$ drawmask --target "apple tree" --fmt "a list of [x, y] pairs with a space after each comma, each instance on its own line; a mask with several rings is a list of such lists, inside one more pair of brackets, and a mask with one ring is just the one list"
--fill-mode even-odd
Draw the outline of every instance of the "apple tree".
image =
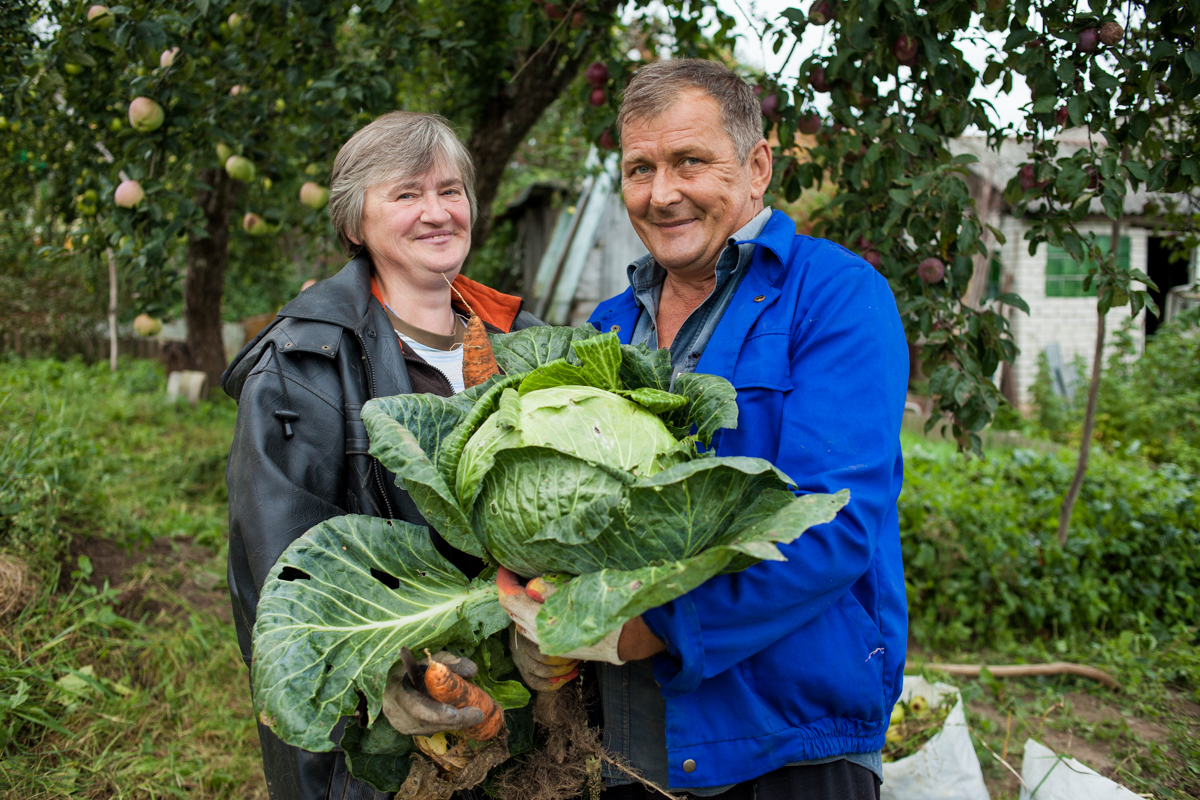
[[[479, 167], [478, 200], [486, 213], [513, 152], [548, 105], [573, 81], [595, 47], [612, 39], [618, 0], [576, 0], [572, 3], [388, 0], [287, 4], [256, 0], [171, 0], [106, 7], [54, 0], [30, 5], [9, 22], [29, 41], [0, 107], [8, 125], [27, 139], [16, 152], [45, 152], [47, 164], [37, 179], [77, 234], [72, 246], [87, 248], [95, 259], [111, 257], [136, 283], [142, 305], [162, 304], [180, 272], [190, 359], [215, 382], [225, 364], [220, 334], [221, 305], [233, 245], [247, 263], [234, 263], [234, 272], [256, 268], [262, 241], [288, 235], [311, 241], [331, 241], [322, 207], [332, 161], [341, 143], [371, 118], [399, 107], [442, 113], [460, 126]], [[0, 171], [6, 193], [29, 181], [23, 169]], [[475, 233], [481, 243], [489, 218], [484, 212]]]
[[[950, 141], [973, 129], [997, 149], [1005, 136], [1031, 142], [1031, 157], [1004, 192], [1005, 199], [1032, 222], [1028, 235], [1031, 252], [1044, 243], [1060, 246], [1082, 261], [1090, 257], [1101, 313], [1128, 302], [1135, 313], [1147, 302], [1145, 275], [1121, 267], [1079, 228], [1093, 202], [1116, 221], [1129, 186], [1169, 192], [1191, 192], [1200, 178], [1194, 101], [1200, 70], [1195, 5], [1165, 2], [1121, 3], [1093, 0], [1086, 10], [1064, 0], [923, 0], [817, 0], [808, 9], [790, 8], [768, 32], [776, 49], [794, 46], [809, 28], [823, 25], [821, 47], [792, 74], [767, 76], [762, 110], [778, 137], [777, 191], [789, 199], [827, 180], [837, 184], [836, 198], [820, 212], [818, 232], [860, 251], [891, 283], [910, 341], [922, 344], [923, 366], [936, 405], [929, 426], [946, 417], [961, 447], [980, 450], [979, 432], [991, 419], [1002, 397], [990, 377], [1017, 353], [1001, 306], [1028, 310], [1021, 298], [1007, 293], [982, 306], [968, 293], [1000, 232], [983, 223], [963, 177], [974, 156], [951, 153]], [[1027, 82], [1033, 93], [1019, 126], [1003, 127], [978, 89], [997, 82], [1006, 93], [1017, 80]], [[1087, 127], [1091, 146], [1061, 155], [1053, 136], [1064, 125]], [[971, 66], [962, 50], [967, 42], [992, 47], [983, 71]], [[804, 157], [795, 151], [796, 133], [816, 134], [817, 145]]]

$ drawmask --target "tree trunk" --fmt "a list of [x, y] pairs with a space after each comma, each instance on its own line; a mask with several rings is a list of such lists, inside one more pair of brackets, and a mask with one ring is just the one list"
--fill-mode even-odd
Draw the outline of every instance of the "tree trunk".
[[[1102, 372], [1102, 362], [1106, 323], [1106, 315], [1098, 311], [1097, 331], [1092, 369], [1078, 459], [1074, 476], [1061, 509], [1058, 531], [1058, 539], [1060, 546], [1065, 546], [1074, 505], [1080, 492], [1087, 468], [1094, 427], [1100, 380]], [[1109, 254], [1115, 259], [1119, 252], [1121, 218], [1117, 217], [1112, 224]]]
[[[547, 108], [572, 82], [591, 54], [591, 46], [585, 46], [578, 53], [570, 54], [570, 44], [550, 39], [522, 67], [513, 84], [499, 80], [475, 123], [468, 148], [476, 167], [476, 195], [478, 214], [472, 230], [472, 250], [477, 249], [485, 243], [490, 228], [491, 208], [506, 168], [517, 148]], [[618, 4], [617, 0], [601, 0], [592, 12], [613, 15]]]
[[205, 214], [205, 238], [189, 237], [186, 258], [187, 272], [184, 289], [184, 315], [188, 333], [188, 355], [192, 368], [206, 372], [210, 392], [217, 385], [226, 365], [222, 335], [221, 312], [224, 278], [228, 263], [229, 211], [241, 187], [221, 169], [200, 170], [198, 178], [212, 188], [198, 191], [196, 201]]
[[118, 297], [118, 276], [114, 254], [111, 248], [106, 248], [106, 253], [109, 277], [109, 302], [108, 315], [110, 346], [109, 345], [110, 371], [116, 372], [118, 367], [118, 338], [117, 319]]

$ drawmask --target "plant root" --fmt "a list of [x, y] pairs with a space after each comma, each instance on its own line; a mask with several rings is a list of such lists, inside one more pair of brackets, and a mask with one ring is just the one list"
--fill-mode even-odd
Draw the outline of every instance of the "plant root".
[[671, 800], [679, 799], [643, 777], [620, 757], [603, 749], [599, 730], [589, 726], [582, 689], [568, 686], [554, 692], [537, 692], [534, 709], [534, 721], [546, 733], [546, 741], [538, 750], [522, 757], [520, 765], [500, 776], [495, 790], [498, 800], [566, 800], [585, 796], [593, 800], [598, 800], [602, 789], [601, 764], [607, 763]]
[[17, 616], [37, 594], [39, 587], [37, 580], [30, 572], [25, 562], [14, 556], [0, 554], [0, 619], [6, 619]]
[[948, 674], [969, 677], [978, 677], [985, 667], [994, 677], [1016, 677], [1069, 674], [1091, 679], [1117, 691], [1122, 687], [1117, 680], [1107, 673], [1095, 667], [1069, 662], [1056, 662], [1045, 664], [1038, 664], [991, 666], [959, 664], [946, 664], [932, 663], [921, 665], [932, 671], [940, 671]]

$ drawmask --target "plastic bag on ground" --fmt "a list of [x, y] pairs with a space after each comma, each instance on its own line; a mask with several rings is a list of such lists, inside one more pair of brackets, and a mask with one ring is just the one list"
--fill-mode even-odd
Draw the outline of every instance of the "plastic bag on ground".
[[1057, 754], [1047, 747], [1029, 738], [1025, 743], [1022, 770], [1023, 787], [1020, 793], [1020, 800], [1139, 800], [1140, 796], [1109, 779], [1104, 777], [1075, 759]]
[[922, 695], [933, 709], [945, 702], [955, 702], [941, 730], [912, 755], [883, 765], [883, 784], [881, 788], [881, 800], [990, 800], [979, 761], [973, 746], [967, 725], [962, 700], [956, 688], [944, 683], [930, 683], [921, 677], [905, 675], [901, 698], [905, 702]]

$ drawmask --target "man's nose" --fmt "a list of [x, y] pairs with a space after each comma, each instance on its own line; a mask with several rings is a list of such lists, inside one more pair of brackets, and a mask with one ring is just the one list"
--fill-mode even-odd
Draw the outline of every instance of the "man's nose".
[[651, 199], [652, 204], [656, 206], [668, 206], [680, 201], [682, 196], [678, 189], [678, 181], [670, 170], [660, 169], [655, 172], [654, 180], [652, 184]]

